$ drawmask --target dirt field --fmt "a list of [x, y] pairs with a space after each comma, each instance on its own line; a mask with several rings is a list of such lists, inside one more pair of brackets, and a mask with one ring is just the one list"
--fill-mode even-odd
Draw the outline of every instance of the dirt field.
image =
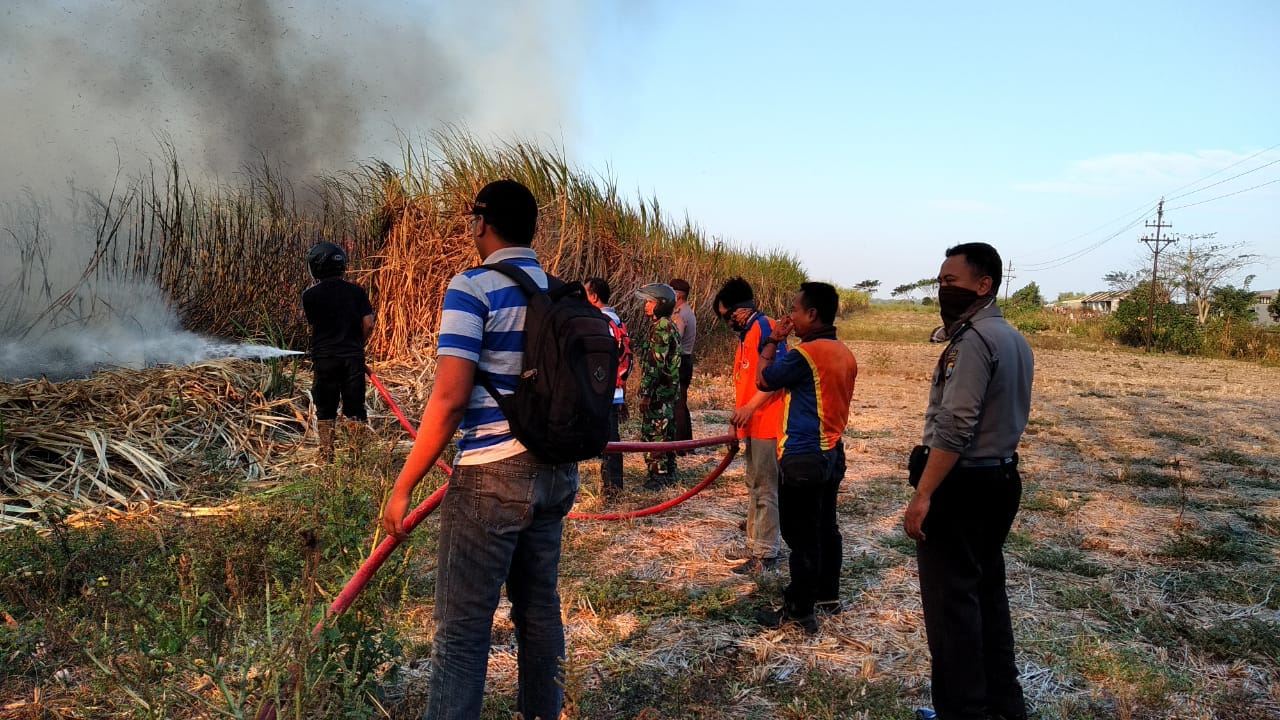
[[[1275, 426], [1280, 370], [1244, 364], [1123, 352], [1038, 350], [1033, 412], [1021, 451], [1025, 487], [1022, 507], [1008, 546], [1009, 584], [1022, 678], [1031, 705], [1041, 718], [1280, 718], [1280, 616], [1280, 433]], [[760, 630], [749, 621], [751, 610], [778, 597], [785, 578], [770, 574], [752, 581], [733, 574], [721, 553], [738, 542], [746, 497], [739, 461], [710, 489], [670, 513], [629, 523], [571, 522], [566, 533], [563, 590], [568, 620], [571, 710], [583, 718], [910, 717], [910, 707], [927, 703], [928, 656], [918, 597], [913, 545], [901, 531], [901, 513], [908, 496], [902, 461], [918, 439], [936, 345], [854, 341], [860, 372], [846, 443], [849, 463], [840, 503], [845, 559], [843, 592], [849, 611], [823, 620], [819, 635]], [[728, 378], [700, 372], [695, 381], [696, 436], [726, 433]], [[514, 693], [514, 642], [503, 619], [490, 668], [490, 695]], [[680, 462], [689, 486], [713, 465], [718, 451], [705, 450]], [[598, 508], [595, 470], [584, 463], [580, 511]], [[419, 608], [406, 632], [429, 640], [426, 608]], [[639, 458], [628, 456], [629, 479], [643, 476]], [[637, 492], [623, 504], [641, 507], [654, 497]], [[409, 682], [405, 707], [417, 704]]]

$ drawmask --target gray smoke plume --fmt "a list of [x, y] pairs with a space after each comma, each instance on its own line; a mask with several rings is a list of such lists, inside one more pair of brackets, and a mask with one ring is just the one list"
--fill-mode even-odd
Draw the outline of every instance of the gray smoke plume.
[[[158, 291], [131, 280], [118, 286], [77, 280], [93, 250], [93, 235], [61, 208], [83, 201], [69, 185], [102, 197], [157, 158], [162, 142], [172, 144], [187, 176], [199, 182], [233, 181], [236, 172], [268, 162], [297, 184], [320, 174], [337, 174], [373, 157], [397, 162], [403, 139], [416, 140], [445, 123], [459, 124], [480, 136], [535, 138], [564, 135], [560, 85], [567, 71], [560, 34], [577, 31], [578, 1], [406, 4], [376, 0], [370, 2], [243, 0], [124, 0], [120, 2], [9, 0], [0, 11], [0, 159], [0, 295], [0, 377], [41, 364], [40, 343], [51, 342], [48, 357], [78, 358], [84, 368], [137, 361], [119, 348], [164, 345], [153, 336], [181, 331]], [[54, 320], [41, 316], [49, 297], [72, 296]], [[36, 259], [40, 267], [17, 267]]]

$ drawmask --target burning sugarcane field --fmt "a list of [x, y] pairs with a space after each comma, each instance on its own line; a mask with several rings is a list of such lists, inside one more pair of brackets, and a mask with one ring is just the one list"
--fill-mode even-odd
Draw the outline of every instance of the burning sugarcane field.
[[[965, 137], [916, 168], [907, 111], [895, 104], [843, 106], [836, 88], [856, 74], [863, 93], [934, 87], [916, 72], [889, 82], [845, 68], [813, 45], [845, 46], [841, 27], [886, 27], [886, 36], [927, 47], [886, 11], [824, 8], [832, 27], [744, 8], [732, 23], [696, 8], [611, 9], [590, 3], [317, 3], [309, 10], [271, 0], [104, 4], [24, 1], [0, 12], [0, 84], [12, 127], [0, 130], [0, 719], [481, 718], [982, 720], [1280, 720], [1280, 304], [1265, 247], [1280, 206], [1262, 202], [1280, 147], [1231, 124], [1236, 150], [1129, 154], [1075, 160], [1055, 181], [992, 180], [982, 168], [1048, 142], [999, 124], [983, 158], [966, 156]], [[1146, 204], [1072, 240], [1027, 240], [1041, 212], [1052, 223], [1111, 213], [1093, 204], [1012, 209], [1031, 196]], [[713, 51], [682, 34], [725, 21], [724, 36], [757, 39]], [[1123, 270], [1093, 266], [1115, 237], [1144, 253]], [[824, 125], [883, 105], [891, 120], [860, 119], [857, 134]], [[1060, 292], [1078, 271], [1108, 284], [1109, 292]], [[796, 45], [760, 39], [765, 26], [829, 41]], [[680, 87], [655, 88], [649, 64], [670, 64]], [[1220, 9], [1212, 17], [1243, 34], [1242, 9]], [[1264, 40], [1238, 43], [1275, 63], [1274, 47]], [[833, 95], [829, 119], [812, 104]]]

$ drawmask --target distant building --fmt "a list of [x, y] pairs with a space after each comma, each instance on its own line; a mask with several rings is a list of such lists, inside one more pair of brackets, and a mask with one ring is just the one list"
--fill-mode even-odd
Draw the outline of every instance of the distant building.
[[1120, 301], [1128, 297], [1130, 291], [1104, 291], [1093, 293], [1070, 302], [1078, 303], [1081, 310], [1085, 312], [1092, 312], [1102, 314], [1110, 314], [1115, 311]]
[[1276, 321], [1271, 315], [1268, 308], [1280, 292], [1280, 290], [1272, 290], [1258, 291], [1255, 295], [1255, 303], [1254, 308], [1256, 317], [1254, 322], [1260, 326], [1266, 327], [1278, 325]]

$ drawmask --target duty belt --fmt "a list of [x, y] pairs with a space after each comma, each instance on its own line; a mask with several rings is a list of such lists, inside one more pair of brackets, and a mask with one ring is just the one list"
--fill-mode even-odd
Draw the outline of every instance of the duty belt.
[[1018, 458], [1016, 454], [1007, 458], [961, 458], [956, 464], [957, 467], [966, 468], [982, 468], [999, 467], [1016, 464]]

